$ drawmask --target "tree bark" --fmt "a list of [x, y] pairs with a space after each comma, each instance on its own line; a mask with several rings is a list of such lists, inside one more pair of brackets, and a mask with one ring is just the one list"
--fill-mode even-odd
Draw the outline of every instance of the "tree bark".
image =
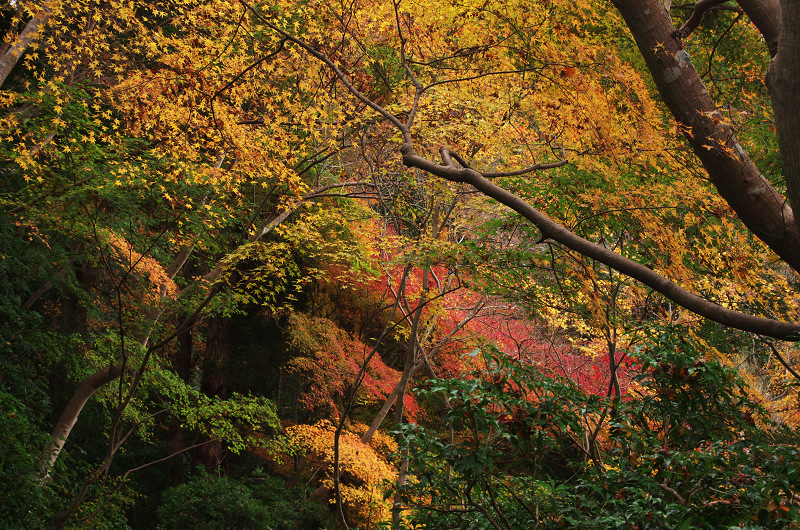
[[52, 12], [57, 0], [51, 0], [45, 2], [36, 14], [26, 25], [22, 31], [5, 51], [0, 59], [0, 88], [2, 86], [19, 60], [33, 41], [38, 37], [51, 16]]
[[800, 0], [781, 0], [781, 25], [777, 51], [767, 75], [767, 84], [770, 92], [774, 113], [777, 134], [790, 203], [795, 207], [800, 207]]
[[[218, 397], [223, 400], [228, 398], [230, 393], [229, 378], [230, 358], [231, 350], [229, 338], [231, 321], [230, 317], [215, 317], [209, 320], [203, 367], [203, 374], [201, 382], [201, 391], [205, 394], [212, 397]], [[223, 462], [223, 448], [221, 440], [210, 440], [194, 450], [193, 459], [193, 466], [201, 463], [209, 474], [218, 474]]]
[[[747, 227], [796, 271], [800, 271], [800, 234], [792, 209], [753, 163], [739, 143], [732, 128], [725, 123], [719, 110], [704, 86], [688, 55], [673, 36], [675, 29], [658, 0], [612, 0], [631, 32], [665, 103], [684, 131], [684, 135], [703, 165], [718, 192], [728, 203]], [[784, 56], [787, 60], [795, 57], [796, 48], [787, 50]], [[789, 150], [794, 155], [800, 156], [795, 137], [795, 142]], [[785, 111], [779, 105], [775, 110], [776, 117]], [[779, 139], [792, 140], [779, 130]], [[790, 83], [781, 72], [781, 83]], [[788, 71], [794, 71], [798, 66], [796, 62]]]
[[[176, 357], [173, 363], [173, 366], [177, 374], [183, 382], [188, 382], [191, 372], [191, 364], [193, 349], [193, 344], [192, 329], [187, 329], [178, 336], [178, 348]], [[170, 434], [168, 454], [178, 454], [185, 449], [185, 445], [186, 429], [182, 426], [179, 418], [173, 418], [170, 428]], [[177, 486], [183, 482], [183, 458], [174, 458], [169, 461], [168, 476], [169, 486]]]
[[781, 8], [778, 0], [738, 0], [737, 2], [742, 9], [754, 25], [758, 28], [764, 39], [771, 56], [776, 56], [780, 31], [781, 15]]
[[[519, 197], [488, 180], [475, 170], [438, 164], [417, 155], [409, 142], [402, 146], [403, 162], [407, 167], [415, 167], [446, 180], [470, 184], [479, 191], [516, 211], [539, 229], [543, 237], [560, 243], [570, 249], [606, 265], [645, 284], [679, 305], [699, 315], [726, 326], [787, 341], [800, 335], [800, 325], [748, 314], [726, 308], [690, 292], [650, 268], [585, 239], [552, 220]], [[443, 149], [444, 158], [449, 160], [449, 151]]]

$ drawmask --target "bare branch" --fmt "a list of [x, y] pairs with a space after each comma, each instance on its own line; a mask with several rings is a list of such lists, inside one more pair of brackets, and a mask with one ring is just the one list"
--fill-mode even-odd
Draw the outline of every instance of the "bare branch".
[[771, 342], [767, 341], [761, 341], [769, 347], [773, 354], [784, 367], [788, 371], [790, 372], [792, 376], [799, 380], [800, 380], [800, 374], [792, 368], [779, 352], [775, 345]]
[[[800, 335], [800, 325], [748, 314], [729, 309], [688, 291], [669, 279], [642, 264], [633, 261], [600, 245], [590, 242], [552, 220], [518, 196], [494, 184], [474, 169], [455, 167], [449, 158], [450, 152], [446, 147], [441, 150], [447, 165], [438, 164], [418, 155], [415, 150], [409, 128], [396, 117], [372, 101], [354, 87], [345, 74], [326, 56], [303, 41], [287, 33], [263, 18], [251, 7], [245, 3], [267, 26], [278, 32], [288, 40], [295, 43], [329, 67], [340, 81], [355, 97], [390, 121], [402, 133], [404, 142], [401, 148], [404, 166], [416, 168], [449, 181], [470, 184], [479, 191], [516, 211], [539, 229], [543, 239], [551, 239], [570, 249], [602, 263], [643, 283], [679, 305], [715, 322], [737, 329], [784, 340]], [[755, 233], [793, 266], [800, 263], [796, 256], [778, 244], [788, 233], [791, 246], [796, 243], [797, 230], [791, 209], [783, 203], [777, 208], [780, 218], [778, 222], [785, 232], [775, 236]], [[748, 211], [737, 208], [738, 204], [725, 194], [728, 188], [718, 188], [749, 227]], [[724, 133], [728, 143], [734, 142], [728, 131], [717, 131], [711, 135], [698, 135], [704, 142], [713, 140], [714, 135]], [[765, 182], [763, 195], [769, 195], [774, 202], [781, 197]], [[693, 113], [710, 119], [696, 109], [705, 110], [709, 105], [714, 108], [713, 101], [694, 107]], [[631, 7], [623, 10], [620, 2], [615, 2], [630, 26]], [[733, 157], [726, 157], [735, 161], [737, 167], [741, 169], [741, 161]], [[762, 181], [766, 182], [758, 171], [754, 170]], [[650, 45], [647, 52], [652, 53]], [[637, 41], [642, 49], [643, 44]]]
[[[478, 172], [484, 177], [489, 179], [516, 176], [522, 175], [536, 171], [556, 168], [561, 167], [569, 163], [569, 161], [565, 159], [553, 163], [535, 164], [523, 169], [516, 170], [505, 172]], [[472, 169], [471, 165], [462, 157], [451, 151], [449, 155], [456, 159], [462, 167]]]
[[665, 277], [642, 264], [635, 262], [600, 245], [590, 242], [550, 219], [521, 198], [489, 181], [475, 170], [437, 164], [416, 154], [412, 144], [404, 144], [401, 149], [405, 166], [417, 168], [450, 181], [470, 184], [486, 195], [511, 208], [540, 229], [543, 238], [551, 239], [579, 253], [604, 264], [645, 284], [681, 306], [718, 323], [738, 329], [785, 340], [800, 333], [800, 325], [748, 314], [726, 308], [692, 293]]
[[360, 101], [381, 115], [390, 122], [402, 132], [405, 141], [411, 141], [410, 135], [406, 126], [395, 116], [379, 105], [374, 102], [356, 88], [342, 70], [324, 54], [320, 52], [310, 45], [301, 39], [286, 32], [265, 18], [250, 5], [242, 0], [242, 4], [246, 7], [265, 25], [282, 36], [287, 40], [297, 45], [330, 68], [348, 90], [353, 95]]
[[675, 33], [675, 36], [679, 38], [684, 38], [689, 36], [700, 24], [706, 11], [727, 1], [728, 0], [701, 0], [696, 3], [692, 12], [689, 18]]

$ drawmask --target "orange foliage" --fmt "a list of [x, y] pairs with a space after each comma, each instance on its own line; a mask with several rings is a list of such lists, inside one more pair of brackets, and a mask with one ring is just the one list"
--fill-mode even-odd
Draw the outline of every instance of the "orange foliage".
[[145, 256], [134, 250], [130, 244], [124, 239], [109, 230], [106, 235], [106, 241], [112, 249], [117, 260], [125, 267], [140, 275], [148, 280], [151, 289], [156, 297], [175, 294], [177, 291], [177, 287], [173, 281], [167, 274], [162, 265], [156, 260], [149, 256]]
[[298, 354], [284, 366], [288, 372], [298, 374], [309, 384], [300, 399], [300, 404], [309, 411], [316, 411], [325, 406], [332, 408], [334, 416], [338, 417], [339, 407], [347, 395], [364, 363], [369, 360], [356, 396], [356, 405], [371, 405], [381, 403], [391, 392], [399, 380], [399, 373], [387, 367], [377, 353], [371, 355], [371, 349], [336, 326], [334, 322], [327, 319], [295, 313], [290, 318], [291, 348]]
[[[385, 482], [396, 480], [396, 472], [384, 457], [370, 445], [362, 443], [358, 435], [346, 430], [341, 433], [339, 442], [340, 486], [342, 500], [352, 524], [361, 528], [374, 528], [376, 524], [389, 518], [391, 503], [383, 498]], [[333, 477], [334, 443], [335, 426], [325, 419], [313, 425], [296, 425], [285, 428], [285, 434], [288, 439], [288, 452], [281, 454], [270, 454], [258, 451], [260, 455], [274, 462], [278, 472], [287, 477], [294, 476], [298, 471], [301, 477], [332, 490], [334, 485]], [[384, 451], [393, 450], [397, 447], [383, 437], [378, 437], [374, 444]], [[293, 456], [300, 456], [303, 463], [300, 469], [295, 469]], [[360, 431], [365, 426], [359, 426]]]

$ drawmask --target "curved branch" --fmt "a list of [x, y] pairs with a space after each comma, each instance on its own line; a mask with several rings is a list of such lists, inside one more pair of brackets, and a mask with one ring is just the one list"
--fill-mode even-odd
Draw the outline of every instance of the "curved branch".
[[[505, 177], [519, 176], [540, 170], [551, 169], [561, 167], [569, 163], [569, 161], [565, 159], [550, 163], [535, 164], [522, 169], [504, 172], [479, 172], [484, 178], [491, 179]], [[458, 161], [461, 166], [468, 169], [473, 169], [469, 163], [461, 156], [453, 152], [449, 152], [447, 156], [451, 156]]]
[[490, 179], [504, 177], [519, 176], [540, 170], [557, 168], [568, 164], [568, 160], [564, 159], [556, 162], [550, 163], [537, 164], [518, 170], [503, 172], [483, 172], [481, 173], [485, 178]]
[[334, 72], [336, 76], [348, 90], [353, 95], [360, 101], [392, 123], [397, 129], [401, 131], [404, 137], [404, 141], [411, 141], [410, 134], [407, 127], [395, 116], [379, 105], [374, 102], [356, 88], [340, 68], [324, 54], [320, 52], [300, 38], [290, 34], [265, 18], [249, 4], [241, 0], [241, 3], [253, 13], [263, 24], [279, 34], [287, 40], [297, 45], [330, 68]]
[[[672, 25], [665, 17], [652, 16], [656, 6], [664, 7], [656, 0], [643, 0], [639, 3], [612, 0], [631, 30], [650, 69], [654, 73], [666, 65], [663, 76], [654, 76], [660, 92], [675, 117], [687, 130], [686, 136], [702, 161], [718, 191], [733, 208], [748, 228], [796, 270], [800, 270], [800, 234], [791, 208], [751, 162], [729, 127], [714, 119], [719, 112], [700, 81], [685, 52], [670, 37]], [[552, 220], [521, 198], [493, 183], [472, 168], [456, 168], [450, 159], [451, 153], [447, 148], [442, 148], [442, 156], [447, 165], [438, 164], [416, 154], [409, 128], [396, 117], [356, 89], [344, 73], [324, 54], [266, 20], [242, 0], [265, 24], [302, 48], [329, 67], [340, 81], [355, 97], [390, 121], [404, 135], [401, 150], [404, 166], [418, 169], [452, 182], [465, 183], [519, 213], [541, 231], [543, 239], [551, 239], [578, 253], [602, 263], [646, 285], [675, 303], [703, 317], [726, 326], [783, 340], [800, 337], [800, 325], [748, 314], [726, 308], [692, 293], [650, 268], [583, 238]], [[652, 4], [653, 10], [643, 9], [641, 4]]]
[[414, 167], [446, 180], [470, 184], [479, 191], [519, 213], [541, 231], [543, 238], [550, 239], [589, 258], [600, 262], [643, 283], [679, 305], [699, 315], [726, 326], [783, 340], [800, 335], [800, 325], [748, 314], [726, 308], [688, 291], [657, 272], [639, 263], [635, 262], [600, 245], [590, 242], [550, 219], [521, 198], [489, 181], [475, 170], [438, 164], [417, 155], [412, 145], [407, 143], [402, 146], [403, 162], [407, 167]]
[[675, 33], [675, 37], [683, 38], [688, 37], [699, 25], [706, 11], [728, 0], [701, 0], [696, 3], [692, 12], [689, 18]]
[[757, 28], [762, 35], [770, 53], [773, 58], [777, 52], [778, 42], [780, 32], [781, 10], [780, 4], [778, 0], [737, 0], [737, 2], [744, 12]]
[[774, 344], [768, 341], [760, 341], [768, 346], [774, 355], [778, 360], [782, 364], [786, 370], [790, 372], [792, 376], [799, 380], [800, 380], [800, 375], [797, 371], [793, 369], [778, 351]]

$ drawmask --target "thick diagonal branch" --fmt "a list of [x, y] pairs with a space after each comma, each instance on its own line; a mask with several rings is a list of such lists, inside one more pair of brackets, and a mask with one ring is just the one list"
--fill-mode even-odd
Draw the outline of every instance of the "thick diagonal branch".
[[[726, 121], [703, 84], [687, 53], [673, 36], [674, 27], [657, 0], [612, 0], [622, 15], [636, 42], [663, 100], [681, 127], [685, 136], [718, 192], [733, 209], [744, 224], [759, 238], [796, 271], [800, 271], [800, 233], [792, 210], [784, 196], [777, 191], [754, 164], [738, 141], [732, 128]], [[787, 95], [777, 103], [773, 93], [773, 103], [777, 122], [783, 117], [800, 117], [797, 111], [798, 100], [791, 101], [791, 94], [796, 95], [797, 77], [783, 76], [783, 70], [773, 69], [782, 76], [777, 80], [787, 85], [779, 89], [780, 95]], [[778, 122], [778, 137], [784, 159], [788, 156], [800, 166], [800, 152], [797, 148], [796, 124], [788, 124], [785, 133]], [[783, 65], [791, 71], [799, 68], [792, 60], [797, 58], [798, 49], [793, 45], [786, 44]], [[785, 169], [790, 196], [797, 180]], [[794, 35], [800, 32], [800, 22], [792, 18]], [[781, 5], [798, 4], [800, 0], [784, 1]], [[790, 25], [784, 12], [783, 30]], [[782, 47], [785, 36], [781, 35]]]
[[590, 242], [552, 220], [521, 198], [491, 182], [474, 170], [438, 164], [417, 155], [412, 145], [404, 143], [402, 150], [404, 165], [414, 167], [446, 180], [470, 184], [482, 193], [519, 213], [541, 231], [543, 238], [550, 239], [589, 258], [593, 259], [641, 282], [681, 306], [706, 318], [727, 326], [745, 331], [757, 333], [784, 340], [800, 335], [800, 325], [747, 314], [726, 308], [692, 293], [660, 274], [642, 264], [635, 262], [600, 245]]
[[[687, 54], [673, 37], [674, 27], [658, 0], [613, 0], [631, 31], [665, 102], [685, 131], [685, 135], [706, 169], [713, 184], [747, 227], [795, 270], [800, 272], [800, 233], [791, 208], [751, 161], [705, 89]], [[585, 239], [550, 219], [518, 196], [496, 185], [473, 169], [438, 164], [416, 154], [410, 130], [406, 125], [355, 88], [344, 72], [320, 51], [261, 18], [263, 22], [328, 66], [344, 86], [356, 97], [389, 121], [401, 132], [403, 139], [401, 150], [404, 165], [419, 169], [446, 180], [470, 184], [479, 191], [518, 212], [541, 231], [543, 238], [550, 239], [639, 281], [681, 306], [699, 315], [726, 326], [783, 340], [800, 337], [800, 325], [731, 310], [688, 291], [650, 268]], [[784, 0], [784, 4], [796, 5], [800, 12], [800, 0]], [[443, 157], [447, 160], [450, 151], [443, 149]]]

